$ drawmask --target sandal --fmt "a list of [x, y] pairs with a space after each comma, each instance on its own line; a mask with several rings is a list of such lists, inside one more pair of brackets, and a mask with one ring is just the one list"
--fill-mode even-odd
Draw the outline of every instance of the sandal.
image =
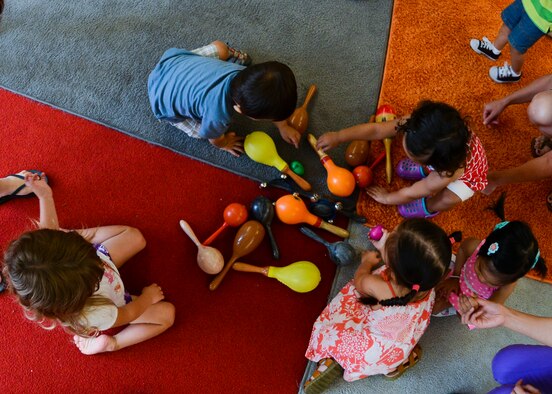
[[539, 157], [552, 150], [552, 138], [542, 135], [538, 137], [534, 137], [531, 141], [531, 152], [533, 157]]
[[384, 378], [391, 380], [395, 380], [401, 376], [406, 370], [412, 367], [418, 363], [422, 355], [422, 351], [421, 347], [417, 343], [409, 355], [407, 360], [400, 364], [395, 371], [389, 373], [384, 375]]
[[[34, 193], [30, 192], [26, 194], [22, 195], [18, 194], [26, 186], [24, 180], [26, 176], [20, 173], [16, 174], [11, 174], [6, 177], [14, 177], [23, 180], [23, 183], [18, 187], [11, 193], [7, 195], [0, 197], [0, 204], [2, 204], [16, 198], [23, 198], [30, 197], [34, 195]], [[44, 172], [36, 170], [27, 170], [27, 172], [34, 173], [39, 175], [40, 178]], [[48, 184], [48, 179], [44, 174], [44, 179]]]
[[397, 164], [396, 169], [396, 174], [401, 178], [406, 180], [417, 181], [423, 179], [428, 175], [424, 171], [423, 166], [417, 163], [412, 160], [407, 158], [408, 159], [403, 159]]
[[313, 394], [320, 393], [328, 389], [335, 379], [343, 375], [343, 369], [338, 362], [331, 358], [324, 358], [319, 361], [317, 368], [312, 375], [304, 385], [303, 389], [306, 394]]
[[415, 200], [406, 204], [398, 205], [398, 210], [400, 215], [406, 219], [417, 218], [431, 218], [437, 215], [439, 212], [430, 213], [427, 209], [426, 204], [426, 197], [419, 199]]
[[547, 208], [552, 212], [552, 192], [550, 192], [547, 197], [546, 204], [547, 204]]
[[227, 44], [227, 47], [229, 55], [229, 56], [226, 60], [226, 61], [234, 63], [245, 66], [249, 66], [252, 62], [252, 60], [250, 56], [246, 53], [236, 49]]

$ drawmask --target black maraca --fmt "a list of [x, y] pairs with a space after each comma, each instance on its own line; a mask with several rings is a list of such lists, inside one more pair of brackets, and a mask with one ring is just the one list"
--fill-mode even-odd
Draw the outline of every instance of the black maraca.
[[331, 260], [335, 262], [339, 266], [343, 266], [360, 262], [360, 255], [356, 249], [350, 244], [344, 241], [339, 241], [334, 243], [330, 243], [325, 240], [319, 236], [310, 229], [302, 226], [300, 230], [302, 233], [326, 246], [329, 252], [329, 256]]
[[267, 231], [271, 245], [274, 259], [279, 259], [280, 256], [279, 249], [271, 229], [271, 224], [275, 213], [274, 208], [272, 201], [267, 198], [263, 196], [257, 196], [252, 202], [250, 207], [251, 215], [254, 219], [262, 223], [265, 227]]

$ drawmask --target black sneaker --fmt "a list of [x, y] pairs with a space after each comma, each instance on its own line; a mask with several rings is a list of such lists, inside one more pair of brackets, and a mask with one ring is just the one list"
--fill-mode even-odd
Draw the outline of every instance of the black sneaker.
[[470, 40], [470, 47], [477, 53], [485, 56], [491, 60], [496, 61], [499, 57], [502, 51], [497, 50], [493, 44], [489, 41], [487, 37], [483, 37], [483, 40], [473, 39]]
[[510, 83], [517, 82], [521, 79], [521, 74], [516, 74], [513, 70], [511, 66], [506, 61], [503, 66], [494, 66], [490, 68], [489, 73], [490, 78], [494, 81], [498, 83]]

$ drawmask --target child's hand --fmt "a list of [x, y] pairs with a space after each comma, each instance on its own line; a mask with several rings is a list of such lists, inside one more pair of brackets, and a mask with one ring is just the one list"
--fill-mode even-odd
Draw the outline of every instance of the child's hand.
[[209, 139], [210, 143], [222, 150], [226, 151], [236, 157], [238, 157], [244, 152], [243, 143], [244, 137], [238, 136], [233, 132], [228, 132], [216, 139]]
[[389, 235], [389, 233], [386, 229], [382, 229], [382, 233], [383, 231], [382, 237], [378, 240], [374, 240], [370, 239], [371, 242], [378, 251], [379, 251], [380, 255], [383, 254], [384, 248]]
[[502, 113], [506, 106], [502, 100], [497, 100], [492, 102], [485, 104], [483, 112], [483, 121], [484, 125], [494, 125], [498, 124], [498, 116]]
[[161, 287], [154, 283], [146, 287], [142, 290], [142, 296], [149, 298], [149, 299], [152, 305], [164, 299], [164, 295], [162, 290]]
[[470, 324], [478, 328], [493, 328], [503, 325], [505, 321], [505, 316], [508, 312], [507, 308], [500, 304], [487, 300], [476, 298], [471, 298], [461, 295], [459, 298], [459, 305], [463, 312], [461, 316], [463, 324]]
[[453, 293], [460, 294], [459, 282], [458, 278], [449, 278], [443, 281], [442, 281], [435, 287], [436, 295], [440, 298], [448, 300], [450, 294]]
[[541, 391], [537, 388], [533, 386], [530, 384], [523, 384], [523, 383], [522, 379], [521, 379], [517, 381], [512, 393], [517, 394], [541, 394]]
[[362, 253], [361, 260], [361, 265], [365, 265], [374, 266], [380, 264], [382, 260], [381, 255], [379, 251], [373, 250], [367, 250]]
[[388, 205], [388, 197], [390, 193], [385, 189], [379, 186], [371, 186], [366, 189], [366, 193], [376, 201], [382, 204]]
[[339, 145], [340, 143], [339, 139], [338, 132], [327, 132], [323, 134], [318, 138], [316, 148], [325, 151], [329, 150]]
[[300, 139], [301, 139], [301, 134], [294, 128], [285, 123], [286, 124], [279, 125], [278, 129], [283, 140], [288, 143], [292, 145], [296, 148], [298, 148]]
[[33, 173], [27, 173], [25, 176], [25, 185], [40, 199], [50, 197], [52, 197], [53, 194], [51, 189], [44, 179], [44, 173], [39, 174]]

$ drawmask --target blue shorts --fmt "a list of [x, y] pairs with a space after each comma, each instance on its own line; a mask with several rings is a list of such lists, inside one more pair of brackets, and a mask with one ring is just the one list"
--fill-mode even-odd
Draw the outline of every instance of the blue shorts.
[[508, 37], [508, 41], [512, 47], [522, 54], [523, 54], [538, 40], [545, 35], [532, 21], [525, 11], [521, 0], [516, 0], [504, 10], [503, 10], [501, 15], [504, 23], [511, 31]]

